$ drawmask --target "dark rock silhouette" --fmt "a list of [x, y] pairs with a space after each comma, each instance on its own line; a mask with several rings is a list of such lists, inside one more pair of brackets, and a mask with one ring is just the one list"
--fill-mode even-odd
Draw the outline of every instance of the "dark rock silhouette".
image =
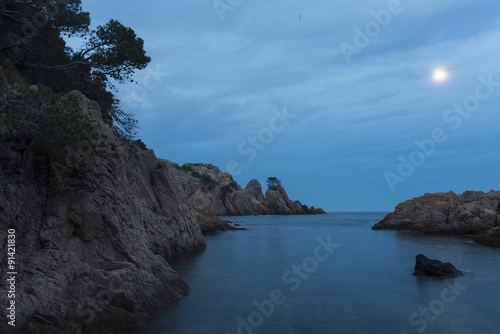
[[418, 276], [423, 276], [441, 278], [453, 278], [459, 276], [464, 274], [455, 268], [450, 262], [444, 263], [438, 260], [429, 259], [424, 254], [420, 254], [416, 256], [416, 263], [413, 275]]

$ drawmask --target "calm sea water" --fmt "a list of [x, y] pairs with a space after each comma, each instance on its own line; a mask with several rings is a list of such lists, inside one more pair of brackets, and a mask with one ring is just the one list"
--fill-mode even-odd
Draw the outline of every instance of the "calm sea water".
[[[134, 333], [202, 334], [267, 333], [307, 334], [326, 333], [391, 333], [400, 334], [423, 333], [462, 333], [466, 334], [500, 333], [500, 250], [478, 245], [466, 239], [451, 237], [431, 236], [393, 231], [372, 231], [371, 226], [384, 217], [385, 213], [331, 213], [319, 216], [280, 216], [232, 217], [228, 219], [239, 222], [249, 230], [225, 232], [207, 237], [208, 247], [204, 253], [178, 259], [171, 264], [191, 286], [191, 294], [175, 306], [163, 312], [147, 323], [133, 330]], [[420, 253], [451, 263], [464, 272], [465, 276], [452, 280], [420, 279], [412, 276], [416, 255]]]

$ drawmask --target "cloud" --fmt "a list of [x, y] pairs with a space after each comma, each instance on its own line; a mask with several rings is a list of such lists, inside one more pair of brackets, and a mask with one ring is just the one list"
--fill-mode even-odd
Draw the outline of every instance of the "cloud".
[[[244, 163], [244, 172], [236, 178], [244, 184], [252, 178], [273, 175], [286, 179], [291, 189], [301, 189], [310, 198], [302, 198], [298, 190], [293, 196], [312, 205], [319, 203], [329, 209], [389, 210], [408, 196], [418, 196], [423, 188], [450, 190], [467, 186], [479, 190], [490, 181], [490, 167], [477, 167], [484, 177], [475, 181], [465, 176], [469, 169], [454, 165], [454, 175], [469, 180], [455, 184], [444, 169], [446, 163], [459, 161], [465, 165], [478, 158], [484, 166], [498, 163], [498, 158], [490, 152], [500, 149], [496, 126], [499, 120], [500, 91], [482, 105], [481, 110], [468, 120], [458, 132], [450, 132], [450, 139], [395, 195], [388, 191], [383, 176], [386, 169], [397, 167], [398, 155], [410, 153], [414, 148], [414, 140], [428, 136], [434, 128], [447, 126], [443, 121], [444, 111], [474, 92], [478, 76], [493, 74], [500, 82], [500, 73], [495, 64], [500, 50], [500, 22], [496, 1], [479, 5], [469, 1], [400, 1], [404, 9], [348, 63], [338, 45], [343, 42], [353, 43], [355, 26], [361, 29], [374, 18], [372, 13], [386, 9], [389, 1], [319, 1], [309, 2], [294, 0], [242, 2], [221, 21], [210, 2], [189, 1], [168, 3], [158, 1], [144, 4], [127, 0], [106, 2], [90, 0], [83, 3], [95, 22], [104, 22], [114, 17], [133, 27], [145, 41], [146, 48], [156, 64], [160, 64], [170, 75], [133, 109], [142, 126], [141, 138], [161, 157], [178, 162], [210, 162], [224, 168], [231, 159], [246, 162], [237, 149], [240, 143], [267, 126], [274, 110], [286, 107], [298, 116], [252, 161]], [[451, 74], [449, 82], [438, 85], [430, 80], [431, 71], [438, 66], [447, 67]], [[358, 193], [374, 201], [367, 203], [355, 202]], [[134, 87], [120, 88], [120, 97], [130, 94]], [[349, 196], [342, 197], [343, 187], [353, 187]], [[314, 184], [314, 190], [305, 189]]]

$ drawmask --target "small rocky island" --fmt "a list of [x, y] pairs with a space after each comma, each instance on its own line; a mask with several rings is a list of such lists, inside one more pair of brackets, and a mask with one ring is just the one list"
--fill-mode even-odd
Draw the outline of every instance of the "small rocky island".
[[455, 268], [450, 262], [444, 263], [438, 260], [427, 258], [424, 254], [420, 254], [416, 256], [416, 263], [413, 275], [418, 276], [422, 276], [440, 278], [452, 278], [463, 275], [463, 273]]
[[414, 231], [428, 233], [445, 234], [461, 236], [472, 236], [477, 243], [490, 246], [500, 247], [500, 191], [493, 190], [487, 193], [479, 191], [469, 191], [459, 194], [453, 192], [429, 194], [403, 202], [397, 205], [394, 212], [390, 213], [381, 221], [371, 228], [377, 230], [389, 229]]

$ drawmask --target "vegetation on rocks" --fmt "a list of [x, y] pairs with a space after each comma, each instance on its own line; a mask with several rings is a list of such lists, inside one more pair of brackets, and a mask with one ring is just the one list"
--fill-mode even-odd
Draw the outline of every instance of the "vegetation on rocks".
[[[5, 0], [0, 3], [0, 66], [9, 76], [23, 81], [28, 85], [43, 85], [50, 88], [57, 93], [65, 93], [75, 90], [79, 90], [90, 99], [99, 103], [105, 120], [112, 124], [117, 134], [126, 139], [132, 139], [136, 135], [137, 121], [127, 112], [120, 108], [120, 102], [114, 95], [116, 83], [130, 82], [135, 71], [145, 68], [150, 61], [143, 47], [144, 42], [132, 29], [124, 26], [116, 20], [112, 20], [94, 30], [90, 30], [90, 13], [82, 11], [81, 0], [69, 0], [27, 1]], [[66, 39], [76, 37], [84, 40], [83, 47], [79, 50], [73, 50], [66, 45]], [[47, 95], [51, 94], [44, 90]]]
[[88, 115], [82, 113], [78, 97], [71, 94], [54, 93], [50, 88], [42, 86], [34, 88], [29, 88], [19, 83], [10, 83], [4, 78], [0, 78], [0, 134], [5, 135], [16, 133], [23, 136], [27, 139], [34, 140], [43, 147], [66, 146], [74, 147], [83, 142], [94, 147], [98, 142], [98, 134], [96, 128], [90, 123]]

